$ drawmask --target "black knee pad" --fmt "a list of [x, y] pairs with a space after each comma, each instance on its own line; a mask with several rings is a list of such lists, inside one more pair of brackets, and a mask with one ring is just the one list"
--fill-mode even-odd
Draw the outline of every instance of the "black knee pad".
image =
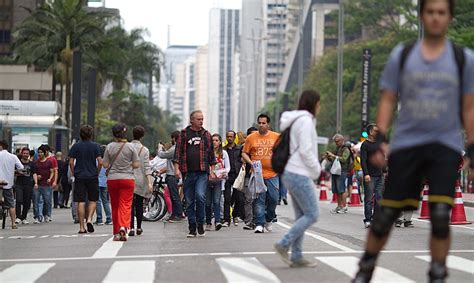
[[388, 235], [393, 224], [400, 214], [401, 210], [399, 209], [387, 207], [381, 207], [379, 211], [375, 214], [374, 219], [373, 225], [371, 226], [371, 230], [376, 237], [380, 238], [384, 237]]
[[449, 235], [449, 230], [450, 232], [449, 226], [450, 214], [451, 206], [447, 204], [443, 203], [429, 203], [430, 216], [431, 224], [431, 233], [433, 237], [440, 239], [446, 239]]

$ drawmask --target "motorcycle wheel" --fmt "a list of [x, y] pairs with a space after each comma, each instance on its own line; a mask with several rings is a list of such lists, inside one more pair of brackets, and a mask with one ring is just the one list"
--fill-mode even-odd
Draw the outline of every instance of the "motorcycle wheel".
[[152, 195], [152, 196], [144, 208], [144, 220], [153, 222], [158, 221], [163, 218], [166, 214], [167, 209], [165, 201], [163, 195], [159, 194], [157, 195]]

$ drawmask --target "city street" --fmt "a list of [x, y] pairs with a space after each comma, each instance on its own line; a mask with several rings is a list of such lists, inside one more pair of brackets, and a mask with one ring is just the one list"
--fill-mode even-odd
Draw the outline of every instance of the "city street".
[[[357, 262], [363, 248], [366, 233], [362, 221], [363, 207], [349, 208], [348, 214], [332, 214], [328, 211], [334, 206], [327, 201], [320, 203], [320, 220], [308, 232], [305, 238], [305, 256], [319, 261], [316, 268], [297, 269], [286, 266], [273, 252], [272, 246], [287, 230], [293, 221], [291, 199], [289, 205], [277, 206], [278, 220], [272, 233], [257, 234], [242, 229], [242, 223], [237, 227], [224, 228], [220, 231], [207, 231], [204, 238], [186, 239], [187, 223], [144, 222], [144, 235], [129, 238], [129, 242], [111, 242], [111, 226], [96, 226], [95, 234], [77, 235], [78, 225], [73, 225], [69, 209], [54, 209], [52, 223], [21, 225], [18, 230], [5, 229], [0, 231], [0, 282], [204, 282], [348, 282], [356, 270]], [[425, 282], [429, 258], [428, 246], [429, 222], [418, 220], [414, 214], [414, 228], [396, 228], [387, 248], [381, 256], [373, 282]], [[453, 238], [452, 250], [448, 260], [450, 271], [449, 282], [474, 282], [474, 225], [452, 226]], [[469, 221], [473, 221], [474, 209], [466, 206], [466, 212]]]

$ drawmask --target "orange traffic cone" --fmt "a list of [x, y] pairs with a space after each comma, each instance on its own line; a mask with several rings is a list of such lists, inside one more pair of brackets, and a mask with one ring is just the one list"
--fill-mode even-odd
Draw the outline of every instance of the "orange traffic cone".
[[337, 203], [337, 194], [335, 193], [332, 194], [332, 199], [331, 203]]
[[466, 216], [463, 202], [462, 198], [462, 194], [459, 180], [457, 180], [456, 183], [454, 201], [454, 205], [452, 209], [451, 216], [451, 220], [450, 224], [455, 225], [473, 224], [471, 223], [473, 222], [468, 222], [466, 218]]
[[320, 196], [319, 200], [322, 201], [327, 201], [328, 199], [327, 194], [327, 190], [325, 180], [325, 178], [324, 174], [321, 174], [320, 181]]
[[423, 192], [423, 196], [420, 214], [419, 219], [430, 219], [429, 204], [428, 205], [429, 190], [429, 186], [425, 184], [424, 187]]
[[351, 195], [350, 200], [348, 203], [349, 206], [352, 207], [362, 206], [362, 205], [360, 201], [358, 188], [358, 184], [355, 178], [353, 179]]

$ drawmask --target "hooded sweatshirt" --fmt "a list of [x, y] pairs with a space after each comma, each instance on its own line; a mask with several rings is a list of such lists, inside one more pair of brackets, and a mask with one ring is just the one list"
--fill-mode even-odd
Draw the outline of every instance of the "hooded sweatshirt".
[[318, 158], [318, 150], [316, 126], [316, 120], [312, 114], [305, 110], [296, 110], [294, 111], [288, 111], [283, 113], [280, 120], [280, 129], [283, 131], [290, 127], [291, 123], [295, 121], [290, 131], [290, 157], [287, 164], [286, 163], [285, 171], [296, 174], [305, 176], [314, 180], [320, 177], [321, 167]]

